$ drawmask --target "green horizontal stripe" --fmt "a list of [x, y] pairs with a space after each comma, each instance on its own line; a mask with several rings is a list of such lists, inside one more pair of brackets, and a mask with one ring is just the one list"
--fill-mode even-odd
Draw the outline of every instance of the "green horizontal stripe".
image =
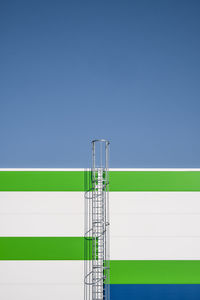
[[85, 175], [83, 171], [24, 171], [0, 171], [0, 191], [84, 191], [84, 177]]
[[111, 273], [111, 284], [200, 284], [200, 260], [168, 260], [164, 261], [154, 260], [149, 261], [110, 261]]
[[[110, 171], [110, 191], [200, 191], [200, 171]], [[90, 172], [78, 171], [0, 171], [0, 191], [87, 191], [90, 187]]]
[[110, 190], [113, 191], [200, 191], [200, 171], [134, 171], [121, 171], [119, 172], [110, 172]]
[[0, 260], [84, 260], [84, 237], [0, 237]]

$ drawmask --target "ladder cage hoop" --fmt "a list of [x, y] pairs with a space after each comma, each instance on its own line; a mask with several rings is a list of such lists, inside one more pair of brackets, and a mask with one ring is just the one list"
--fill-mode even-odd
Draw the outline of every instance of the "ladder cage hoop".
[[85, 193], [85, 253], [84, 288], [85, 291], [84, 296], [84, 300], [110, 300], [110, 267], [109, 262], [110, 258], [109, 251], [109, 177], [109, 168], [108, 164], [109, 154], [109, 141], [105, 140], [94, 140], [92, 143], [92, 157], [91, 180], [91, 189]]

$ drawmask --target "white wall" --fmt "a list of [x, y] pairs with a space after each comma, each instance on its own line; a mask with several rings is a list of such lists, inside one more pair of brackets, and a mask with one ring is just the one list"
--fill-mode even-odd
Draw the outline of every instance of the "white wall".
[[[118, 260], [128, 259], [132, 260], [139, 259], [200, 259], [200, 192], [110, 192], [111, 248], [111, 259]], [[84, 193], [80, 192], [0, 192], [0, 236], [84, 236]], [[83, 261], [0, 261], [0, 299], [7, 300], [45, 300], [62, 300], [70, 299], [72, 295], [74, 300], [83, 299]]]

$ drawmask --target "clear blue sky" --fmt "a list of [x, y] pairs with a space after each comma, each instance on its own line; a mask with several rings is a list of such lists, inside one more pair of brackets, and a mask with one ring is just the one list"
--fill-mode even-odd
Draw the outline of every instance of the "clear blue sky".
[[108, 138], [111, 142], [111, 167], [200, 167], [200, 0], [167, 0], [101, 1], [95, 0], [51, 1], [21, 1], [1, 0], [0, 5], [0, 167], [90, 167], [90, 141], [95, 138]]

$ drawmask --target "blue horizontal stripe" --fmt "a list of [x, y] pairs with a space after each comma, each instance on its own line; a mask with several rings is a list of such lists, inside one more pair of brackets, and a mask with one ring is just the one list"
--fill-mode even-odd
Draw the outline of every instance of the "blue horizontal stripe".
[[129, 300], [133, 299], [136, 300], [167, 300], [200, 300], [200, 284], [143, 284], [111, 284], [110, 289], [111, 300]]

